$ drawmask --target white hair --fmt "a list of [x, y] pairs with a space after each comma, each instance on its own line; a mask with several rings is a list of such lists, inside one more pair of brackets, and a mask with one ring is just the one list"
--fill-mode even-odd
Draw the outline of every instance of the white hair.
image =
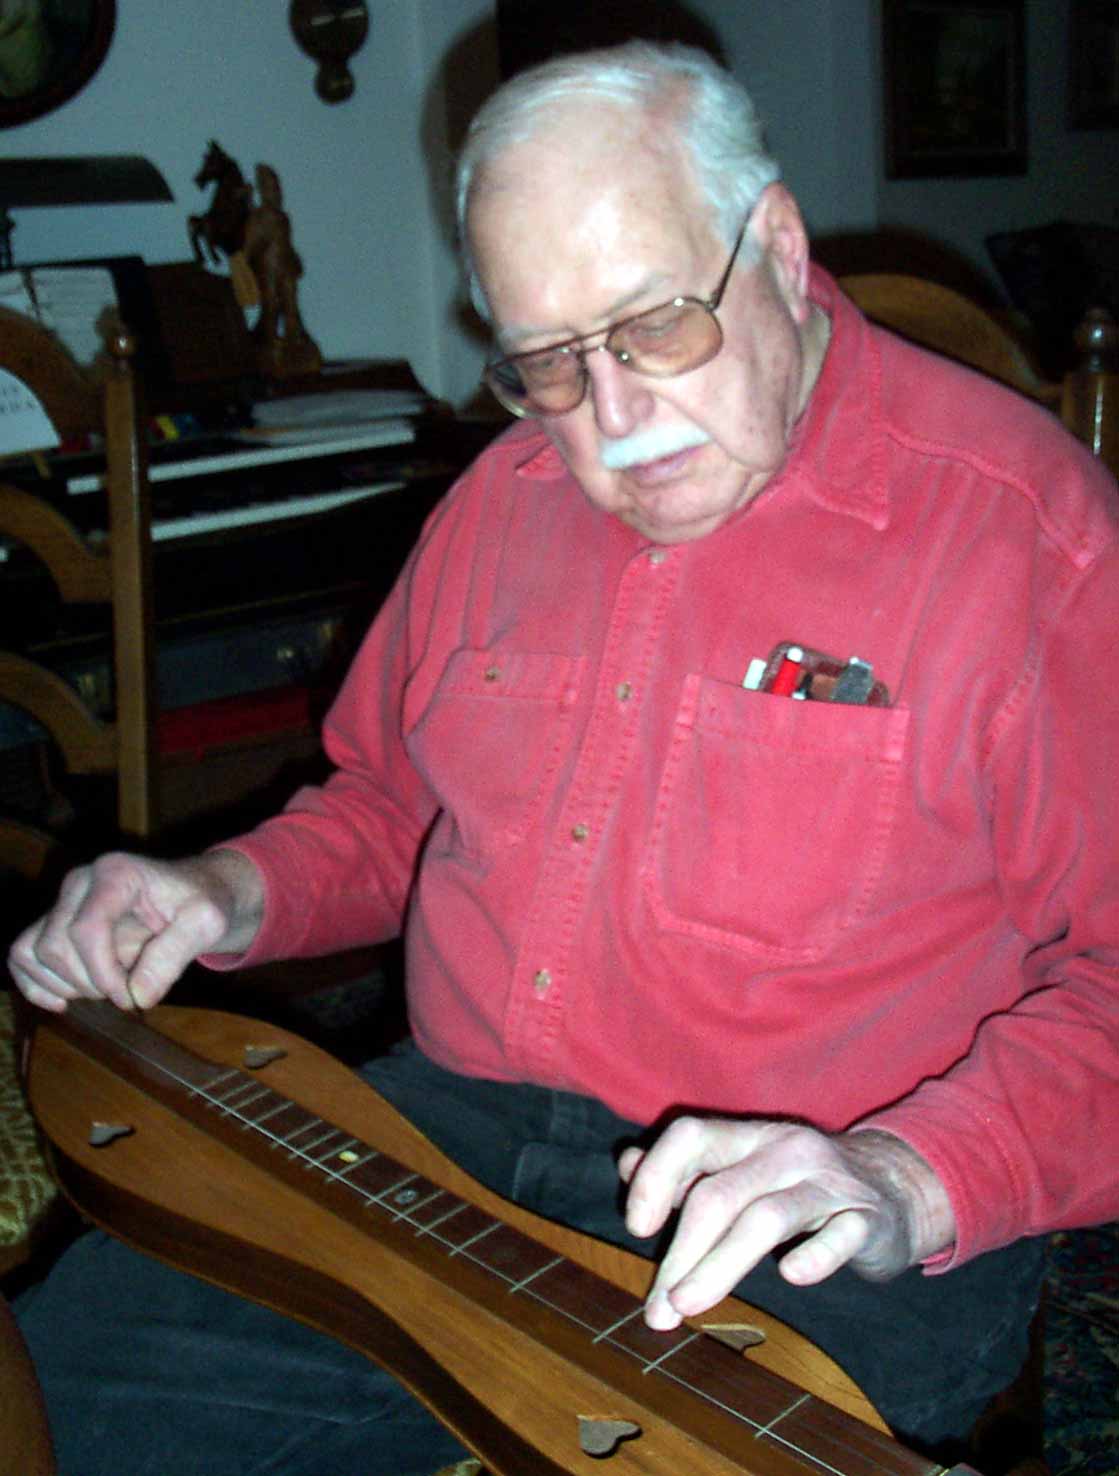
[[[514, 76], [490, 97], [472, 121], [457, 162], [455, 197], [459, 241], [472, 299], [484, 317], [489, 314], [472, 259], [466, 225], [472, 190], [481, 169], [506, 149], [530, 138], [546, 123], [552, 104], [571, 99], [596, 99], [649, 113], [664, 108], [691, 161], [698, 188], [711, 206], [713, 222], [729, 247], [764, 189], [780, 177], [780, 167], [766, 149], [756, 109], [747, 91], [704, 51], [681, 45], [631, 41], [619, 46], [558, 57]], [[745, 265], [758, 255], [749, 233], [740, 262]]]

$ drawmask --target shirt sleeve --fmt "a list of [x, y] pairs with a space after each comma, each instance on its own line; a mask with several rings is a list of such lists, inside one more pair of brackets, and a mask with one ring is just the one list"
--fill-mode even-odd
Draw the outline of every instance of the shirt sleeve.
[[251, 948], [241, 955], [207, 955], [199, 961], [217, 971], [248, 967], [278, 959], [321, 956], [383, 941], [399, 934], [422, 844], [437, 811], [436, 800], [410, 760], [404, 743], [410, 718], [459, 640], [470, 577], [470, 563], [455, 552], [472, 546], [478, 498], [471, 495], [491, 477], [483, 458], [436, 508], [394, 588], [367, 635], [324, 724], [323, 742], [334, 771], [322, 786], [300, 788], [280, 814], [222, 846], [247, 855], [261, 873], [266, 901], [262, 922]]
[[989, 736], [986, 769], [994, 849], [1006, 908], [1024, 943], [1022, 994], [1014, 1006], [981, 1019], [969, 1054], [941, 1077], [924, 1082], [907, 1098], [859, 1123], [892, 1131], [920, 1152], [937, 1172], [951, 1199], [958, 1229], [955, 1247], [926, 1268], [938, 1272], [1024, 1235], [1106, 1221], [1119, 1215], [1119, 1178], [1115, 1171], [1115, 1137], [1119, 1124], [1119, 637], [1119, 558], [1113, 545], [1053, 598], [1034, 653]]

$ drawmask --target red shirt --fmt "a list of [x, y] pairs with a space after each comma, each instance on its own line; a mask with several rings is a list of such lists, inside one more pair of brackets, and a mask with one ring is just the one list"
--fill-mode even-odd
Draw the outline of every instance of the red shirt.
[[[782, 472], [714, 534], [662, 549], [588, 503], [537, 425], [520, 423], [488, 450], [438, 509], [366, 642], [325, 727], [337, 775], [240, 843], [266, 879], [266, 918], [247, 961], [329, 952], [407, 931], [411, 1023], [419, 1046], [438, 1063], [464, 1073], [593, 1093], [625, 1117], [647, 1122], [674, 1108], [801, 1116], [832, 1131], [870, 1120], [903, 1136], [927, 1158], [948, 1188], [958, 1225], [957, 1261], [1025, 1234], [1119, 1214], [1115, 1151], [1118, 1117], [1119, 553], [1116, 484], [1042, 409], [870, 326], [818, 271], [812, 293], [834, 322], [825, 365]], [[744, 689], [747, 665], [783, 640], [870, 661], [892, 697], [889, 708], [805, 702]]]

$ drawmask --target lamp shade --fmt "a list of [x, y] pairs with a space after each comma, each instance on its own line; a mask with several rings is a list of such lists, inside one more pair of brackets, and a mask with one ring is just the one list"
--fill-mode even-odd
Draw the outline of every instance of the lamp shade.
[[172, 192], [160, 171], [145, 157], [134, 155], [104, 155], [100, 156], [61, 156], [34, 158], [0, 159], [0, 208], [59, 206], [79, 204], [144, 202], [173, 199]]

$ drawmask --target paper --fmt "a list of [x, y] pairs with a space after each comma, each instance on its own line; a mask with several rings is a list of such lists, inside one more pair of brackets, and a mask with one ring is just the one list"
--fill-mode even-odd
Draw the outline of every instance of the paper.
[[409, 389], [353, 389], [283, 397], [258, 403], [254, 407], [254, 420], [259, 427], [292, 430], [298, 427], [344, 427], [423, 411], [429, 402], [423, 392]]
[[0, 368], [0, 456], [18, 455], [29, 451], [53, 448], [59, 445], [59, 438], [41, 403], [22, 381], [8, 371]]
[[118, 306], [113, 274], [105, 267], [44, 266], [31, 269], [19, 269], [0, 274], [0, 304], [31, 317], [55, 334], [81, 366], [92, 366], [104, 344], [97, 325], [105, 310]]

